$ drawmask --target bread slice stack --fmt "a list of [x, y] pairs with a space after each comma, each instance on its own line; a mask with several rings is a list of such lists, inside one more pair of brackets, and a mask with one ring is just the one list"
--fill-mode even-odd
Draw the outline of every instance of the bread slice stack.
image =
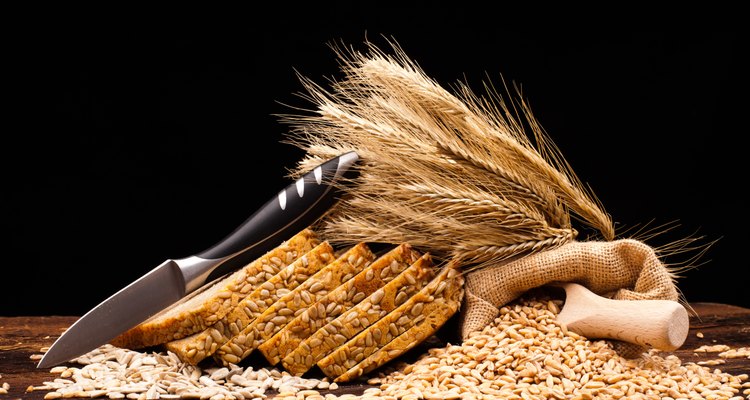
[[458, 310], [463, 294], [463, 279], [457, 266], [436, 267], [430, 255], [421, 253], [407, 243], [399, 244], [376, 256], [364, 242], [338, 252], [326, 241], [321, 241], [312, 229], [305, 229], [243, 268], [203, 288], [197, 293], [116, 338], [111, 343], [120, 347], [139, 348], [162, 345], [186, 363], [197, 364], [211, 357], [219, 364], [227, 366], [239, 363], [257, 349], [273, 366], [279, 364], [290, 373], [299, 376], [316, 367], [337, 382], [349, 381], [369, 372], [404, 353], [433, 334]]
[[[331, 352], [317, 363], [324, 373], [338, 382], [350, 381], [396, 357], [407, 350], [406, 344], [419, 343], [435, 332], [441, 326], [457, 311], [462, 295], [463, 279], [455, 268], [449, 266], [445, 268], [421, 290], [392, 311]], [[391, 345], [394, 341], [402, 344], [397, 346]]]
[[333, 248], [327, 242], [323, 242], [281, 270], [275, 275], [261, 284], [256, 284], [250, 294], [239, 301], [237, 305], [223, 318], [204, 330], [188, 337], [167, 343], [166, 348], [176, 354], [183, 361], [196, 364], [215, 352], [218, 347], [222, 346], [260, 316], [265, 311], [282, 297], [306, 281], [311, 276], [330, 263], [334, 258]]
[[[302, 341], [324, 327], [335, 318], [373, 294], [377, 292], [388, 282], [392, 280], [419, 258], [419, 254], [407, 244], [402, 244], [383, 255], [353, 278], [310, 307], [282, 330], [259, 347], [266, 359], [273, 365], [277, 364], [301, 345]], [[368, 313], [375, 313], [379, 315], [379, 311], [369, 310]], [[333, 337], [339, 339], [340, 335]]]
[[402, 304], [434, 277], [434, 269], [429, 255], [425, 254], [381, 288], [313, 333], [283, 358], [282, 364], [286, 370], [295, 375], [300, 375], [306, 372], [325, 356], [339, 347], [341, 343], [347, 341], [393, 311], [397, 306]]
[[339, 287], [365, 268], [374, 260], [375, 256], [365, 244], [361, 243], [344, 252], [339, 258], [314, 275], [304, 283], [278, 300], [219, 349], [214, 355], [217, 362], [224, 365], [236, 363], [245, 358], [254, 350], [285, 327], [298, 316], [307, 311], [309, 307], [316, 303], [331, 291]]
[[183, 338], [206, 329], [224, 317], [237, 306], [240, 300], [247, 296], [256, 287], [277, 274], [280, 270], [311, 250], [321, 242], [316, 233], [309, 229], [305, 229], [251, 263], [214, 283], [205, 286], [184, 299], [110, 341], [115, 346], [129, 348], [142, 348], [162, 344], [172, 340]]

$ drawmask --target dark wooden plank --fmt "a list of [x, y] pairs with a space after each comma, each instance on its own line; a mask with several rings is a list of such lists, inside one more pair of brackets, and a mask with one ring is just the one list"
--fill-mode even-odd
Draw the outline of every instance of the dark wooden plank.
[[[750, 347], [750, 309], [730, 305], [714, 303], [695, 303], [691, 305], [696, 314], [690, 317], [690, 332], [686, 341], [681, 348], [674, 352], [684, 363], [718, 359], [718, 353], [696, 353], [692, 350], [704, 345], [711, 345], [724, 344], [733, 348], [744, 347]], [[750, 373], [750, 360], [743, 358], [726, 359], [726, 363], [712, 368], [717, 368], [725, 372], [736, 375]], [[703, 334], [703, 338], [696, 336], [699, 332]]]
[[0, 376], [0, 382], [7, 382], [10, 386], [8, 393], [4, 398], [42, 399], [45, 393], [25, 393], [27, 387], [31, 385], [41, 385], [43, 381], [48, 381], [60, 376], [49, 373], [49, 369], [36, 369], [36, 362], [29, 358], [34, 354], [40, 354], [43, 347], [50, 346], [63, 330], [73, 323], [78, 317], [0, 317]]
[[[5, 399], [43, 399], [45, 392], [26, 393], [26, 388], [31, 385], [41, 385], [43, 381], [58, 377], [43, 369], [35, 369], [36, 362], [30, 359], [31, 354], [39, 354], [43, 347], [50, 346], [65, 328], [74, 322], [76, 317], [0, 317], [0, 382], [6, 382], [10, 384], [9, 394], [0, 398]], [[693, 350], [703, 345], [725, 344], [731, 347], [750, 347], [750, 309], [723, 304], [709, 303], [696, 303], [691, 305], [696, 313], [691, 319], [690, 333], [683, 347], [674, 353], [685, 362], [695, 362], [719, 358], [717, 354], [694, 353]], [[715, 367], [732, 374], [740, 374], [750, 372], [750, 359], [727, 359], [725, 364]], [[360, 394], [369, 386], [362, 383], [356, 384], [345, 384], [330, 393], [339, 394], [349, 393]], [[697, 336], [698, 331], [703, 334], [703, 339]]]

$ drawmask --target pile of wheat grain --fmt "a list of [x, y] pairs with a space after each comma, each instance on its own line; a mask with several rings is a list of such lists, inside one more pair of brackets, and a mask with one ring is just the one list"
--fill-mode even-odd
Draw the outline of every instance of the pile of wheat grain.
[[499, 398], [508, 399], [584, 399], [607, 398], [650, 399], [741, 399], [750, 394], [750, 383], [746, 374], [735, 376], [692, 363], [683, 364], [674, 354], [664, 357], [654, 350], [643, 354], [642, 358], [634, 360], [620, 357], [607, 341], [592, 341], [564, 329], [555, 319], [559, 309], [559, 302], [530, 300], [501, 308], [501, 314], [492, 325], [474, 334], [460, 345], [432, 349], [414, 364], [404, 365], [398, 370], [369, 382], [382, 384], [380, 389], [368, 391], [365, 397], [380, 398], [417, 399]]

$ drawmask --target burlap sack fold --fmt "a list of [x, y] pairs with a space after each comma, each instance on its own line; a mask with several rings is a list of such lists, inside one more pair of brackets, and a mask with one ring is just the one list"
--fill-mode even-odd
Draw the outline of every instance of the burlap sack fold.
[[499, 315], [499, 308], [531, 289], [556, 281], [580, 283], [595, 293], [609, 298], [630, 300], [645, 299], [661, 299], [678, 301], [679, 297], [670, 272], [658, 258], [653, 248], [633, 238], [608, 242], [600, 241], [572, 242], [557, 248], [530, 255], [499, 265], [467, 273], [465, 279], [465, 296], [459, 321], [461, 338], [467, 338], [469, 334], [490, 324]]

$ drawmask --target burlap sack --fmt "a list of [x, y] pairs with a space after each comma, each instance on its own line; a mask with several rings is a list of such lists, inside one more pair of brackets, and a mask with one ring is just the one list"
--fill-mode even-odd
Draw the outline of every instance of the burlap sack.
[[513, 300], [529, 290], [555, 281], [580, 283], [595, 293], [611, 298], [632, 300], [641, 299], [664, 299], [677, 301], [679, 297], [670, 272], [658, 258], [652, 248], [641, 242], [630, 238], [609, 242], [597, 241], [568, 243], [558, 248], [541, 252], [499, 265], [466, 274], [465, 293], [460, 320], [460, 335], [465, 339], [471, 332], [482, 329], [497, 317], [500, 307]]

